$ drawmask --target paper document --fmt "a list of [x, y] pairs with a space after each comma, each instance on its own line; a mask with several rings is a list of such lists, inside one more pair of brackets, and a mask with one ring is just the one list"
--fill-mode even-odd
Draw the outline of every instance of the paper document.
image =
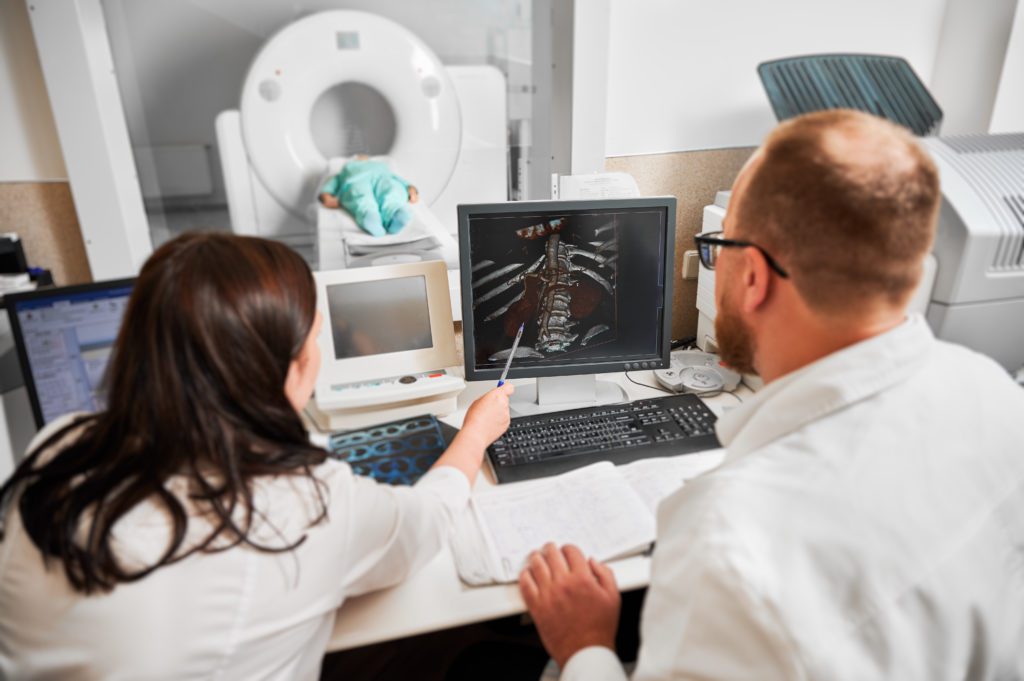
[[639, 197], [640, 193], [636, 181], [630, 174], [623, 172], [609, 172], [578, 175], [560, 176], [559, 181], [559, 199], [565, 200], [574, 199], [603, 199]]
[[642, 499], [652, 515], [656, 514], [657, 506], [662, 500], [682, 487], [685, 480], [691, 479], [719, 465], [724, 457], [724, 449], [716, 449], [698, 453], [675, 457], [645, 459], [623, 466], [618, 469], [622, 475]]
[[559, 476], [487, 489], [473, 496], [469, 511], [460, 518], [452, 538], [452, 548], [460, 578], [468, 584], [485, 584], [517, 581], [530, 553], [548, 543], [577, 545], [586, 555], [603, 561], [638, 553], [646, 549], [655, 539], [655, 510], [662, 499], [682, 487], [684, 481], [718, 465], [724, 454], [723, 449], [677, 457], [648, 459], [617, 468], [609, 462], [601, 462]]

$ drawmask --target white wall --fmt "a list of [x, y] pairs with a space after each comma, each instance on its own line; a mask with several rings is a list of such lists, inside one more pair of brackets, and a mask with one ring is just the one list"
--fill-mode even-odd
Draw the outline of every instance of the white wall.
[[[25, 0], [0, 0], [0, 183], [23, 182], [65, 181], [67, 175], [28, 16]], [[30, 416], [25, 413], [28, 404], [24, 389], [17, 389], [0, 395], [0, 482], [5, 481], [13, 471], [16, 459], [24, 452], [26, 425], [29, 432], [35, 430]], [[5, 311], [0, 310], [0, 352], [6, 355], [15, 352]], [[24, 225], [0, 225], [0, 231], [14, 230]], [[13, 366], [5, 361], [5, 367]]]
[[994, 133], [1024, 132], [1024, 0], [1019, 0], [1012, 26], [1012, 32], [1009, 39], [996, 97], [993, 108], [990, 126], [990, 131]]
[[31, 182], [55, 180], [66, 180], [67, 176], [33, 37], [25, 0], [0, 0], [0, 182]]
[[[947, 7], [929, 88], [944, 111], [942, 135], [985, 132], [989, 131], [1001, 73], [1006, 55], [1017, 0], [947, 0]], [[1019, 89], [1024, 80], [1017, 80]]]
[[766, 2], [753, 0], [611, 0], [609, 55], [608, 118], [606, 149], [608, 156], [756, 145], [776, 122], [755, 70], [760, 61], [821, 52], [867, 52], [905, 57], [926, 84], [930, 81], [947, 0], [791, 0]]

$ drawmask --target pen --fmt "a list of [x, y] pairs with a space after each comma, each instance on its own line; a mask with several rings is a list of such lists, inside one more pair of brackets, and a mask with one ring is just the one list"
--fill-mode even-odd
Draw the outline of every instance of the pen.
[[498, 388], [504, 385], [511, 363], [521, 338], [525, 324], [525, 322], [520, 325], [513, 343], [510, 353], [503, 371], [497, 385]]

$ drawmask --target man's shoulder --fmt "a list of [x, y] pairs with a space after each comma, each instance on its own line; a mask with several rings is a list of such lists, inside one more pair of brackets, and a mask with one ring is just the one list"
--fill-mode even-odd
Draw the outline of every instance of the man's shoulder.
[[934, 405], [936, 409], [958, 407], [970, 413], [990, 414], [992, 419], [999, 422], [1008, 420], [1024, 424], [1012, 416], [1024, 408], [1024, 389], [1012, 378], [1007, 370], [991, 358], [963, 346], [943, 341], [937, 341], [930, 356], [926, 371], [921, 373], [912, 386], [920, 400]]
[[[962, 381], [966, 378], [975, 381], [982, 387], [990, 389], [1004, 389], [1018, 386], [1003, 367], [990, 357], [961, 345], [937, 339], [931, 359], [931, 365], [946, 374], [951, 381]], [[966, 369], [970, 372], [962, 371]]]
[[721, 466], [687, 482], [681, 490], [664, 501], [658, 509], [658, 542], [668, 539], [728, 554], [785, 551], [788, 544], [797, 547], [814, 536], [816, 527], [840, 520], [846, 506], [840, 499], [848, 489], [841, 469], [843, 457], [834, 450], [835, 440], [826, 433], [809, 433], [804, 429], [786, 435], [744, 455], [726, 459]]

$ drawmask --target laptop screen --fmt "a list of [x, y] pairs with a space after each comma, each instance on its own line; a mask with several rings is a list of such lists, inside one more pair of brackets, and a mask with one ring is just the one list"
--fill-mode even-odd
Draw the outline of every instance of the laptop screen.
[[11, 324], [21, 361], [23, 377], [37, 423], [41, 427], [66, 414], [74, 412], [94, 412], [104, 408], [100, 388], [107, 364], [132, 288], [133, 280], [128, 279], [89, 285], [59, 288], [9, 296], [8, 307]]

